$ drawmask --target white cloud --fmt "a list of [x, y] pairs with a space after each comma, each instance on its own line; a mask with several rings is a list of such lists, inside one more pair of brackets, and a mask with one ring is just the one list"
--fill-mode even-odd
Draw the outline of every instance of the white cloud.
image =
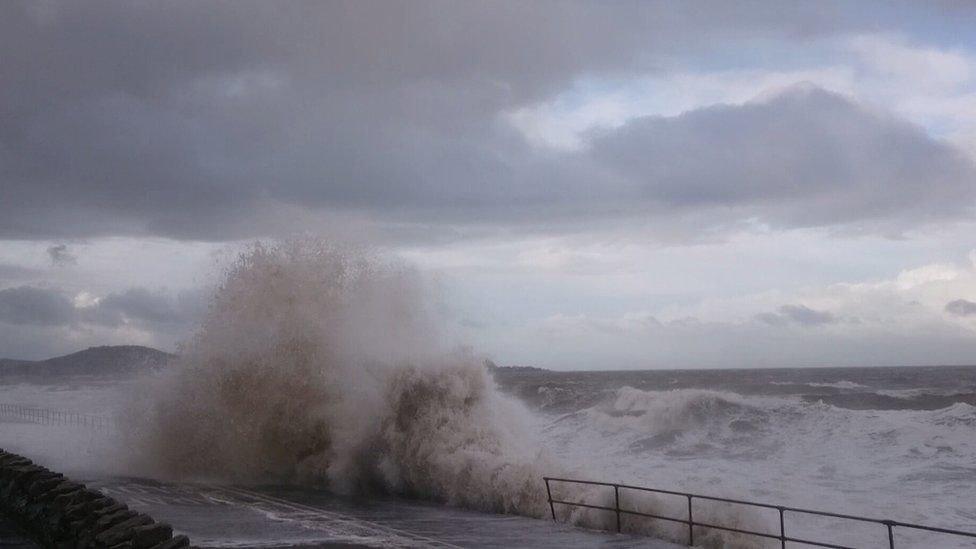
[[963, 275], [957, 267], [952, 265], [942, 264], [933, 264], [901, 272], [894, 281], [897, 287], [902, 290], [909, 290], [924, 284], [935, 282], [953, 281]]
[[78, 309], [90, 308], [95, 306], [100, 302], [100, 298], [86, 291], [80, 291], [72, 299], [73, 306]]
[[946, 305], [961, 300], [976, 301], [976, 266], [967, 259], [954, 264], [936, 263], [898, 271], [887, 278], [857, 282], [844, 282], [705, 299], [690, 304], [608, 313], [591, 310], [583, 312], [557, 312], [510, 326], [495, 327], [485, 338], [489, 347], [503, 363], [532, 363], [555, 368], [595, 368], [716, 367], [971, 363], [976, 352], [976, 315], [953, 314], [959, 308]]
[[905, 39], [896, 35], [860, 35], [847, 40], [848, 48], [859, 57], [862, 63], [878, 76], [887, 76], [903, 83], [912, 82], [914, 88], [940, 91], [948, 87], [963, 87], [971, 83], [976, 74], [973, 57], [970, 53], [960, 49], [940, 49], [935, 47], [911, 44]]
[[837, 66], [806, 70], [772, 71], [764, 69], [745, 69], [708, 72], [680, 72], [637, 77], [593, 90], [584, 84], [579, 87], [545, 102], [523, 107], [503, 115], [504, 119], [520, 131], [532, 145], [568, 151], [584, 148], [586, 144], [585, 134], [591, 130], [616, 128], [635, 118], [643, 116], [676, 116], [685, 112], [717, 104], [741, 105], [751, 101], [765, 99], [799, 83], [809, 82], [833, 91], [849, 94], [854, 90], [854, 72], [849, 68]]
[[717, 104], [739, 105], [774, 94], [790, 86], [806, 82], [894, 112], [924, 127], [933, 135], [945, 138], [976, 155], [976, 54], [968, 50], [917, 44], [898, 34], [862, 34], [817, 41], [811, 50], [820, 53], [815, 61], [796, 59], [795, 63], [806, 68], [763, 67], [761, 60], [751, 67], [702, 71], [680, 69], [596, 84], [586, 81], [552, 99], [507, 113], [504, 117], [533, 144], [561, 150], [575, 150], [585, 146], [587, 131], [598, 128], [616, 128], [633, 118], [647, 115], [674, 116], [690, 110]]

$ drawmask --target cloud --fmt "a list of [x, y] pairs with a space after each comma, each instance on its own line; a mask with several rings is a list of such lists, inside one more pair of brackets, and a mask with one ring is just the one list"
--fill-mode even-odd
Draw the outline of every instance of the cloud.
[[947, 323], [934, 325], [894, 326], [883, 323], [853, 325], [842, 331], [802, 329], [770, 331], [762, 322], [700, 321], [637, 323], [620, 318], [594, 317], [578, 315], [553, 317], [515, 327], [496, 337], [491, 348], [498, 363], [528, 364], [559, 369], [654, 368], [729, 368], [894, 365], [971, 364], [976, 344], [971, 332], [962, 331]]
[[83, 292], [70, 299], [68, 292], [58, 288], [29, 286], [0, 289], [0, 357], [45, 358], [93, 345], [116, 344], [144, 344], [172, 350], [178, 342], [189, 335], [208, 303], [203, 289], [188, 290], [174, 294], [137, 287], [110, 293], [99, 298]]
[[84, 292], [74, 295], [62, 288], [34, 286], [17, 286], [0, 289], [0, 358], [43, 359], [97, 345], [141, 344], [171, 350], [190, 333], [206, 301], [202, 296], [202, 289], [174, 294], [137, 288], [108, 294], [99, 299]]
[[[513, 263], [477, 253], [485, 283], [469, 292], [514, 302], [505, 321], [515, 325], [524, 317], [648, 307], [647, 316], [592, 320], [590, 328], [608, 337], [634, 329], [677, 330], [661, 308], [773, 286], [790, 289], [817, 280], [881, 276], [890, 265], [937, 261], [936, 252], [910, 254], [869, 238], [851, 247], [886, 249], [880, 262], [852, 268], [822, 236], [839, 232], [892, 236], [973, 219], [974, 164], [949, 144], [971, 135], [973, 48], [948, 49], [945, 35], [962, 36], [975, 22], [973, 9], [942, 14], [943, 5], [825, 2], [783, 7], [769, 2], [533, 2], [372, 4], [364, 2], [267, 2], [43, 3], [13, 0], [0, 7], [0, 231], [5, 260], [15, 264], [53, 244], [91, 236], [103, 244], [102, 254], [52, 245], [52, 262], [78, 253], [86, 259], [77, 269], [36, 272], [0, 265], [6, 291], [2, 320], [7, 335], [46, 322], [44, 333], [65, 339], [87, 333], [170, 336], [184, 329], [200, 302], [151, 288], [197, 285], [183, 250], [227, 240], [337, 229], [396, 247], [483, 246], [556, 238], [658, 249], [658, 244], [727, 242], [740, 236], [813, 234], [830, 259], [809, 256], [811, 276], [786, 248], [744, 259], [727, 252], [723, 259], [773, 267], [759, 283], [713, 282], [712, 258], [690, 260], [709, 267], [698, 277], [680, 277], [694, 251], [642, 265], [559, 249], [519, 250]], [[698, 336], [726, 328], [810, 336], [830, 329], [773, 330], [755, 317], [792, 326], [826, 326], [827, 321], [780, 305], [802, 303], [841, 322], [862, 317], [866, 327], [918, 318], [950, 324], [944, 303], [971, 293], [934, 266], [930, 271], [906, 274], [903, 286], [842, 285], [815, 295], [788, 292], [747, 300], [735, 320], [686, 310], [676, 316], [696, 316]], [[132, 261], [126, 250], [173, 237], [174, 260]], [[606, 89], [634, 88], [636, 82], [668, 84], [668, 90], [615, 103], [602, 102]], [[573, 135], [560, 149], [540, 145], [538, 114], [548, 104], [556, 133]], [[505, 296], [530, 283], [540, 289], [532, 300]], [[572, 273], [572, 283], [552, 284], [559, 273]], [[586, 296], [576, 290], [586, 276], [593, 290]], [[84, 289], [92, 298], [63, 304]], [[839, 93], [793, 83], [808, 80]], [[498, 329], [490, 319], [482, 331], [489, 337]], [[42, 340], [21, 334], [26, 346]]]
[[[581, 80], [660, 72], [677, 58], [692, 64], [699, 56], [758, 41], [810, 40], [870, 24], [869, 18], [840, 4], [772, 10], [760, 3], [733, 7], [721, 1], [686, 7], [665, 3], [535, 3], [374, 5], [367, 3], [294, 3], [283, 9], [258, 2], [142, 4], [97, 3], [87, 6], [10, 2], [0, 18], [0, 47], [11, 53], [0, 66], [0, 114], [6, 122], [0, 132], [0, 237], [33, 239], [109, 235], [159, 235], [190, 239], [223, 240], [303, 230], [311, 220], [356, 216], [388, 238], [447, 238], [472, 232], [517, 230], [576, 231], [584, 224], [656, 219], [665, 227], [683, 223], [692, 234], [754, 217], [781, 227], [883, 222], [900, 228], [961, 215], [972, 199], [957, 181], [972, 176], [972, 168], [919, 129], [867, 111], [841, 98], [814, 93], [796, 94], [766, 103], [707, 109], [668, 119], [641, 119], [594, 139], [592, 150], [563, 155], [537, 151], [503, 116], [553, 97]], [[715, 51], [694, 39], [707, 31]]]
[[[0, 136], [5, 207], [0, 214], [0, 235], [33, 238], [43, 235], [162, 234], [183, 237], [225, 238], [268, 231], [267, 204], [299, 204], [314, 207], [389, 207], [425, 188], [442, 188], [446, 181], [425, 182], [425, 171], [438, 162], [463, 162], [472, 170], [482, 161], [476, 151], [492, 147], [486, 134], [500, 108], [550, 95], [582, 72], [640, 66], [633, 53], [641, 44], [669, 42], [646, 31], [657, 27], [666, 32], [674, 10], [663, 12], [637, 5], [611, 11], [583, 3], [560, 6], [512, 2], [493, 5], [424, 3], [384, 6], [361, 3], [294, 3], [284, 9], [247, 1], [222, 4], [179, 2], [164, 6], [97, 3], [82, 9], [71, 4], [4, 3], [0, 24], [0, 47], [9, 54], [0, 65], [0, 79], [6, 83], [0, 103], [5, 124]], [[761, 12], [742, 17], [739, 10], [724, 10], [701, 24], [720, 30], [725, 17], [765, 24]]]
[[99, 300], [92, 317], [105, 324], [116, 325], [128, 322], [139, 322], [148, 324], [167, 325], [186, 323], [191, 320], [194, 315], [184, 307], [185, 303], [178, 302], [163, 292], [153, 292], [144, 288], [131, 288], [121, 293], [112, 293]]
[[59, 292], [55, 290], [28, 286], [20, 286], [0, 290], [0, 322], [18, 325], [52, 326], [69, 324], [74, 321], [76, 312], [72, 302]]
[[66, 244], [60, 244], [56, 245], [53, 245], [47, 248], [47, 253], [54, 265], [62, 266], [72, 264], [76, 264], [77, 260], [76, 256], [70, 253]]
[[20, 265], [0, 262], [0, 280], [22, 280], [34, 278], [40, 275], [42, 271], [31, 267], [27, 267]]
[[756, 319], [764, 323], [775, 326], [781, 326], [791, 323], [806, 327], [837, 323], [838, 319], [833, 314], [828, 311], [820, 311], [812, 309], [803, 305], [783, 305], [777, 309], [777, 312], [770, 312], [757, 314]]
[[623, 178], [620, 188], [631, 190], [631, 199], [643, 202], [646, 208], [658, 205], [672, 209], [715, 212], [713, 223], [753, 218], [777, 227], [852, 225], [891, 229], [947, 219], [971, 217], [976, 194], [971, 182], [976, 179], [976, 166], [959, 151], [927, 136], [923, 130], [886, 114], [867, 109], [839, 95], [811, 86], [799, 86], [765, 101], [700, 109], [673, 118], [643, 117], [593, 138], [593, 153], [605, 167]]
[[833, 314], [827, 311], [820, 311], [814, 310], [802, 305], [784, 305], [779, 308], [780, 314], [799, 324], [807, 326], [833, 323], [837, 321]]
[[944, 310], [951, 314], [964, 317], [971, 316], [976, 316], [976, 302], [969, 301], [964, 299], [957, 299], [947, 303]]
[[849, 49], [865, 62], [879, 72], [903, 77], [913, 75], [918, 85], [930, 86], [937, 91], [942, 88], [964, 85], [974, 77], [974, 66], [972, 58], [963, 50], [947, 50], [908, 44], [905, 40], [894, 37], [879, 35], [860, 35], [848, 40]]
[[154, 292], [144, 288], [131, 288], [124, 291], [111, 293], [100, 298], [94, 298], [85, 293], [78, 296], [84, 299], [69, 299], [61, 289], [28, 286], [21, 286], [0, 290], [0, 322], [16, 325], [59, 326], [100, 326], [114, 328], [125, 326], [151, 330], [172, 331], [176, 329], [185, 329], [198, 317], [206, 303], [201, 290], [183, 293], [173, 296], [163, 292]]
[[833, 314], [828, 311], [818, 311], [802, 305], [784, 305], [779, 308], [779, 314], [798, 324], [806, 326], [812, 326], [835, 323], [837, 320]]
[[[502, 326], [494, 324], [470, 337], [481, 339], [499, 363], [523, 363], [555, 368], [623, 368], [732, 367], [971, 364], [976, 353], [976, 326], [967, 321], [975, 316], [955, 318], [945, 305], [976, 291], [976, 256], [967, 250], [958, 255], [955, 263], [926, 264], [865, 281], [806, 283], [793, 289], [758, 286], [754, 292], [741, 291], [702, 299], [696, 291], [689, 300], [683, 294], [653, 302], [655, 292], [643, 289], [616, 294], [625, 278], [609, 274], [594, 278], [595, 294], [577, 282], [569, 286], [575, 297], [573, 313], [562, 313], [556, 300], [568, 292], [554, 293], [551, 306], [528, 311], [520, 320]], [[723, 265], [719, 277], [729, 279], [731, 269], [722, 258], [709, 257], [710, 266]], [[668, 263], [659, 257], [654, 268], [638, 270], [641, 279]], [[769, 272], [745, 260], [753, 272], [768, 277]], [[663, 286], [665, 291], [678, 292], [670, 281]], [[560, 283], [547, 279], [544, 284], [551, 287]]]

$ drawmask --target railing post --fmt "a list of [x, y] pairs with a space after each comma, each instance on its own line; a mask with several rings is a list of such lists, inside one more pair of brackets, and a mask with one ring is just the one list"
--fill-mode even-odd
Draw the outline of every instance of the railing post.
[[622, 532], [621, 531], [621, 518], [619, 500], [619, 486], [614, 484], [615, 501], [616, 523], [616, 528], [618, 533]]
[[552, 517], [554, 523], [556, 520], [552, 498], [550, 487], [549, 478], [544, 476], [544, 480], [546, 485], [547, 495]]
[[779, 513], [779, 517], [781, 533], [780, 535], [781, 543], [781, 548], [784, 549], [786, 548], [785, 523], [784, 520], [784, 510], [783, 506], [778, 508]]
[[689, 534], [689, 546], [694, 546], [694, 536], [693, 532], [694, 524], [692, 510], [692, 495], [689, 494], [687, 495], [688, 505]]
[[887, 526], [889, 541], [889, 548], [894, 549], [893, 527], [893, 523], [889, 520], [884, 522]]

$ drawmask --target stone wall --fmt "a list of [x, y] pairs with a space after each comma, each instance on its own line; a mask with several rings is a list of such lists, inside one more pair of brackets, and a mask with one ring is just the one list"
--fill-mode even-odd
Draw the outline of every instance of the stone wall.
[[0, 450], [0, 512], [17, 523], [42, 546], [61, 549], [111, 548], [118, 549], [182, 549], [190, 546], [186, 536], [173, 536], [171, 526], [157, 522], [147, 515], [128, 509], [126, 505], [98, 491], [67, 479], [61, 475], [33, 463], [27, 458]]

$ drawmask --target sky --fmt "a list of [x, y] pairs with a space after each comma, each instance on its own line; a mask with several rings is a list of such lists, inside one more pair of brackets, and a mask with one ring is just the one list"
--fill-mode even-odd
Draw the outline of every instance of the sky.
[[580, 369], [976, 364], [976, 31], [976, 7], [968, 2], [571, 2], [251, 2], [60, 2], [11, 0], [0, 8], [0, 356], [37, 359], [103, 344], [145, 344], [172, 351], [193, 332], [223, 266], [253, 240], [317, 235], [378, 250], [427, 274], [450, 338], [504, 363]]

